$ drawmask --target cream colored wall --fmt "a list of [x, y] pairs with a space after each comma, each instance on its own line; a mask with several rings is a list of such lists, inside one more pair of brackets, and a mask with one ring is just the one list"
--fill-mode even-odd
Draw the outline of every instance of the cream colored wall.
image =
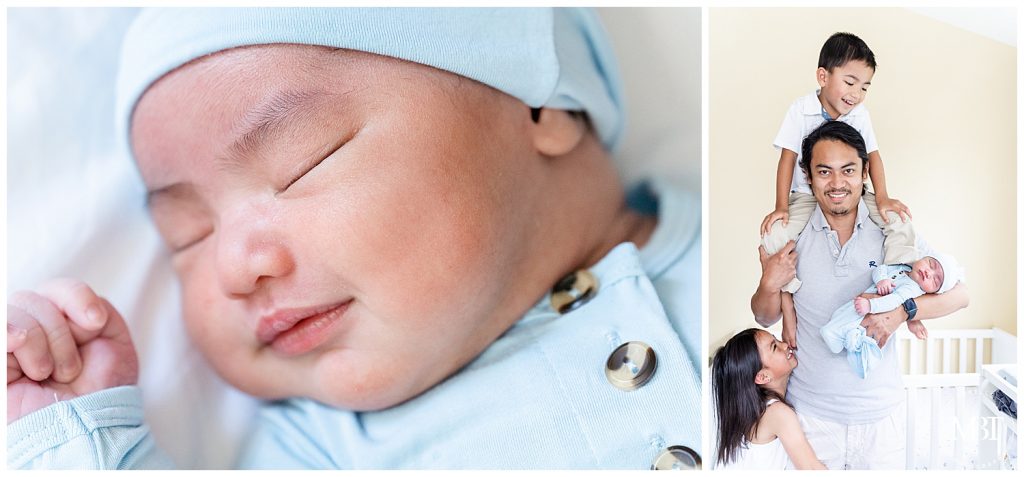
[[835, 31], [849, 31], [863, 38], [875, 53], [878, 67], [865, 102], [871, 114], [891, 196], [906, 202], [914, 214], [916, 230], [937, 249], [954, 254], [966, 268], [971, 301], [969, 308], [926, 324], [930, 329], [999, 327], [1016, 335], [1016, 87], [1016, 49], [903, 9], [714, 9], [709, 11], [709, 179], [709, 349], [712, 354], [736, 330], [755, 326], [748, 303], [760, 277], [757, 230], [762, 218], [774, 207], [775, 177], [779, 154], [771, 145], [790, 102], [818, 87], [814, 77], [820, 45]]

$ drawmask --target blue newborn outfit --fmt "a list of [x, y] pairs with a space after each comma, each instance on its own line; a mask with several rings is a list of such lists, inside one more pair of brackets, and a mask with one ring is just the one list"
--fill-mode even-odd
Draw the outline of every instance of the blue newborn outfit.
[[[304, 398], [266, 404], [238, 465], [244, 468], [497, 468], [647, 469], [673, 446], [701, 449], [700, 308], [700, 210], [698, 198], [654, 182], [659, 224], [647, 245], [640, 251], [631, 243], [621, 243], [589, 270], [600, 284], [592, 298], [570, 312], [558, 313], [546, 295], [513, 326], [464, 369], [420, 395], [398, 406], [375, 412], [353, 412], [329, 407]], [[8, 426], [8, 468], [167, 468], [174, 466], [157, 447], [143, 420], [141, 393], [135, 385], [105, 390], [53, 405], [23, 417]], [[657, 361], [632, 359], [634, 365], [650, 378], [629, 390], [614, 386], [606, 369], [621, 366], [625, 360], [612, 362], [616, 349], [628, 341], [651, 350]], [[654, 203], [651, 193], [633, 195], [636, 208]]]
[[[862, 378], [866, 377], [868, 371], [882, 359], [882, 352], [874, 338], [867, 336], [865, 328], [859, 324], [864, 318], [856, 312], [854, 301], [850, 300], [835, 311], [828, 322], [820, 331], [829, 349], [834, 353], [839, 353], [846, 348], [848, 361]], [[910, 266], [902, 264], [895, 265], [881, 265], [872, 271], [872, 281], [876, 284], [886, 278], [894, 280], [894, 289], [890, 294], [870, 299], [871, 313], [891, 311], [909, 299], [918, 297], [926, 293], [906, 273], [912, 270]], [[869, 293], [877, 293], [876, 285], [872, 285], [864, 292]]]
[[[651, 183], [651, 189], [630, 196], [632, 208], [660, 216], [654, 235], [641, 251], [631, 243], [619, 244], [589, 270], [599, 285], [573, 308], [554, 310], [547, 295], [465, 368], [405, 403], [377, 412], [355, 412], [329, 407], [306, 398], [267, 404], [238, 464], [245, 468], [629, 468], [671, 467], [701, 448], [700, 199], [663, 184]], [[623, 125], [620, 85], [610, 47], [594, 12], [577, 9], [399, 9], [371, 8], [299, 9], [219, 9], [154, 9], [142, 13], [125, 38], [117, 87], [117, 122], [126, 146], [133, 107], [152, 82], [189, 61], [221, 50], [253, 44], [292, 43], [354, 49], [420, 63], [471, 78], [521, 100], [530, 107], [584, 111], [607, 150], [615, 147]], [[140, 389], [130, 386], [110, 389], [52, 405], [8, 425], [8, 468], [167, 468], [173, 465], [156, 446], [143, 420]]]

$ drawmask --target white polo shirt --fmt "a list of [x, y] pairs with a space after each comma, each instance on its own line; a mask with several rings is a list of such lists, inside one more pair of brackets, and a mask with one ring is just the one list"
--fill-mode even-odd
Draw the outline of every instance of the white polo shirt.
[[[796, 152], [797, 156], [790, 190], [810, 194], [811, 192], [804, 173], [800, 166], [800, 161], [802, 157], [802, 142], [811, 132], [825, 122], [823, 114], [823, 108], [818, 97], [820, 89], [798, 98], [789, 108], [773, 144], [776, 149], [784, 148]], [[870, 153], [879, 150], [868, 111], [862, 102], [845, 115], [841, 116], [837, 119], [850, 125], [860, 132], [864, 139], [867, 152]]]

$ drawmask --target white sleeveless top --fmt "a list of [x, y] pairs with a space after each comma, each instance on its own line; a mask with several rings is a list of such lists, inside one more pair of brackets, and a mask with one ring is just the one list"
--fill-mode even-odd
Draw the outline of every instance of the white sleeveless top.
[[[758, 444], [745, 441], [739, 450], [736, 459], [729, 463], [716, 466], [716, 469], [741, 470], [781, 470], [794, 468], [780, 440], [777, 436], [774, 440], [763, 444]], [[779, 401], [772, 399], [767, 402], [767, 406]]]

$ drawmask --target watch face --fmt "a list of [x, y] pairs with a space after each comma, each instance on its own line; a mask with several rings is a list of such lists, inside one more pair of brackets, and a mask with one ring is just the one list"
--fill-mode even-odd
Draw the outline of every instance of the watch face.
[[917, 309], [915, 301], [912, 298], [907, 300], [903, 304], [903, 306], [908, 315], [907, 317], [907, 321], [911, 320], [915, 317]]

